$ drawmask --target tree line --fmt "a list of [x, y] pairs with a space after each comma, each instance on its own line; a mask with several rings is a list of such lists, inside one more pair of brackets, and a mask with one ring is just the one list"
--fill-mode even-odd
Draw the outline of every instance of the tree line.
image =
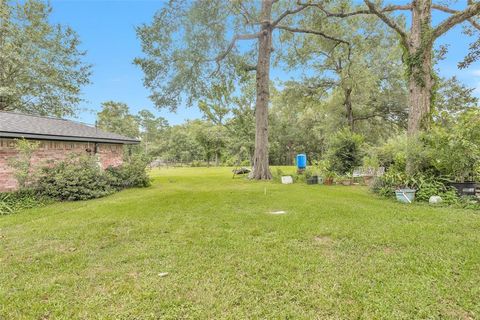
[[[116, 102], [104, 102], [97, 122], [100, 127], [127, 135], [143, 137], [143, 151], [153, 156], [221, 163], [236, 156], [241, 161], [252, 161], [254, 179], [271, 179], [269, 164], [288, 164], [296, 152], [305, 151], [314, 158], [326, 152], [336, 132], [346, 129], [353, 134], [361, 134], [371, 144], [380, 144], [391, 136], [404, 132], [413, 137], [422, 131], [428, 131], [431, 124], [442, 119], [442, 115], [477, 104], [471, 90], [454, 79], [440, 79], [434, 65], [446, 55], [448, 47], [435, 45], [438, 39], [457, 25], [464, 25], [463, 33], [473, 39], [469, 50], [458, 63], [458, 68], [465, 68], [478, 59], [480, 2], [469, 0], [462, 7], [428, 0], [409, 1], [401, 5], [387, 1], [314, 0], [296, 1], [268, 0], [207, 0], [187, 1], [177, 0], [163, 4], [155, 14], [152, 23], [138, 26], [136, 30], [144, 54], [133, 61], [144, 71], [144, 84], [151, 92], [150, 97], [156, 107], [175, 111], [180, 105], [198, 106], [205, 118], [174, 126], [145, 110], [136, 115], [131, 115], [126, 105]], [[53, 25], [47, 21], [52, 8], [42, 0], [12, 1], [0, 0], [0, 109], [55, 116], [75, 116], [80, 101], [82, 87], [90, 81], [91, 67], [85, 60], [86, 53], [79, 49], [79, 36], [69, 26]], [[289, 81], [272, 80], [272, 70], [280, 70], [290, 77]], [[443, 20], [434, 24], [432, 18], [435, 12], [442, 13]]]

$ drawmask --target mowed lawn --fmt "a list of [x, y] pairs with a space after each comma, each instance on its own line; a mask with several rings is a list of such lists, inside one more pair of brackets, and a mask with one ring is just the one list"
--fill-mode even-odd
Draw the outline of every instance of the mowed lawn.
[[[154, 181], [150, 188], [128, 190], [99, 200], [71, 203], [60, 203], [0, 218], [0, 319], [421, 319], [480, 319], [480, 215], [474, 211], [432, 208], [425, 205], [404, 205], [374, 196], [364, 187], [289, 185], [233, 179], [229, 168], [178, 168], [153, 171]], [[287, 211], [284, 215], [268, 214], [278, 210]]]

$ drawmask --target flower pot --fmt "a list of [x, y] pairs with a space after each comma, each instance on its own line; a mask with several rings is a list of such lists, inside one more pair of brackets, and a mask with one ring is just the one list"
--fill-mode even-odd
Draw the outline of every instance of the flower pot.
[[460, 183], [458, 182], [450, 183], [450, 186], [454, 187], [457, 191], [457, 192], [460, 196], [464, 195], [471, 196], [469, 195], [475, 196], [476, 188], [476, 183], [472, 181], [469, 181]]
[[327, 177], [326, 179], [325, 177], [324, 184], [327, 185], [332, 185], [333, 183], [333, 178], [329, 177]]
[[342, 179], [341, 184], [345, 186], [349, 186], [352, 185], [352, 180], [350, 179], [345, 179], [347, 180], [343, 180]]
[[397, 201], [404, 203], [411, 203], [414, 201], [415, 197], [416, 190], [414, 189], [396, 189], [395, 192]]
[[309, 185], [318, 184], [318, 180], [313, 178], [310, 178], [306, 180], [307, 184]]

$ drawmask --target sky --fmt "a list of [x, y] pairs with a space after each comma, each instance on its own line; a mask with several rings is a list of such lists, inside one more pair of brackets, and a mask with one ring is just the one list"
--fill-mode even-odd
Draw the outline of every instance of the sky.
[[[91, 124], [95, 123], [96, 113], [100, 110], [102, 102], [112, 100], [126, 103], [130, 106], [131, 112], [135, 113], [142, 109], [148, 109], [158, 116], [163, 116], [172, 124], [179, 124], [188, 119], [200, 118], [201, 114], [196, 107], [189, 108], [179, 107], [176, 113], [172, 113], [167, 110], [158, 110], [148, 98], [149, 92], [143, 85], [142, 80], [143, 74], [139, 67], [132, 64], [134, 58], [142, 55], [140, 43], [135, 34], [135, 27], [145, 23], [150, 23], [155, 12], [160, 9], [164, 1], [160, 0], [51, 0], [53, 11], [51, 17], [51, 22], [70, 26], [78, 33], [82, 42], [81, 49], [87, 50], [86, 62], [92, 65], [92, 83], [84, 88], [83, 97], [86, 101], [80, 105], [81, 111], [76, 120]], [[468, 86], [476, 88], [475, 94], [480, 97], [480, 63], [475, 64], [466, 70], [458, 70], [457, 64], [465, 54], [472, 39], [461, 34], [461, 27], [457, 26], [438, 41], [438, 44], [449, 44], [449, 52], [446, 59], [437, 65], [440, 75], [446, 77], [455, 76]], [[292, 78], [287, 72], [273, 69], [272, 74], [272, 79], [285, 80]], [[433, 17], [434, 23], [440, 21], [445, 15], [437, 14]], [[461, 8], [467, 0], [460, 0], [456, 7]], [[392, 1], [400, 4], [407, 1]]]

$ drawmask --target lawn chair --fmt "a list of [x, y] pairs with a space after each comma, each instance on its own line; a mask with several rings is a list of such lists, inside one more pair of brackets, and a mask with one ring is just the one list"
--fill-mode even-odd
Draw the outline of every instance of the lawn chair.
[[363, 169], [362, 167], [358, 167], [354, 169], [352, 175], [352, 180], [355, 185], [356, 178], [357, 180], [363, 177]]
[[233, 175], [232, 179], [233, 177], [234, 179], [236, 175], [243, 175], [247, 174], [251, 172], [251, 170], [245, 167], [240, 167], [242, 168], [235, 168], [233, 171], [232, 169]]

